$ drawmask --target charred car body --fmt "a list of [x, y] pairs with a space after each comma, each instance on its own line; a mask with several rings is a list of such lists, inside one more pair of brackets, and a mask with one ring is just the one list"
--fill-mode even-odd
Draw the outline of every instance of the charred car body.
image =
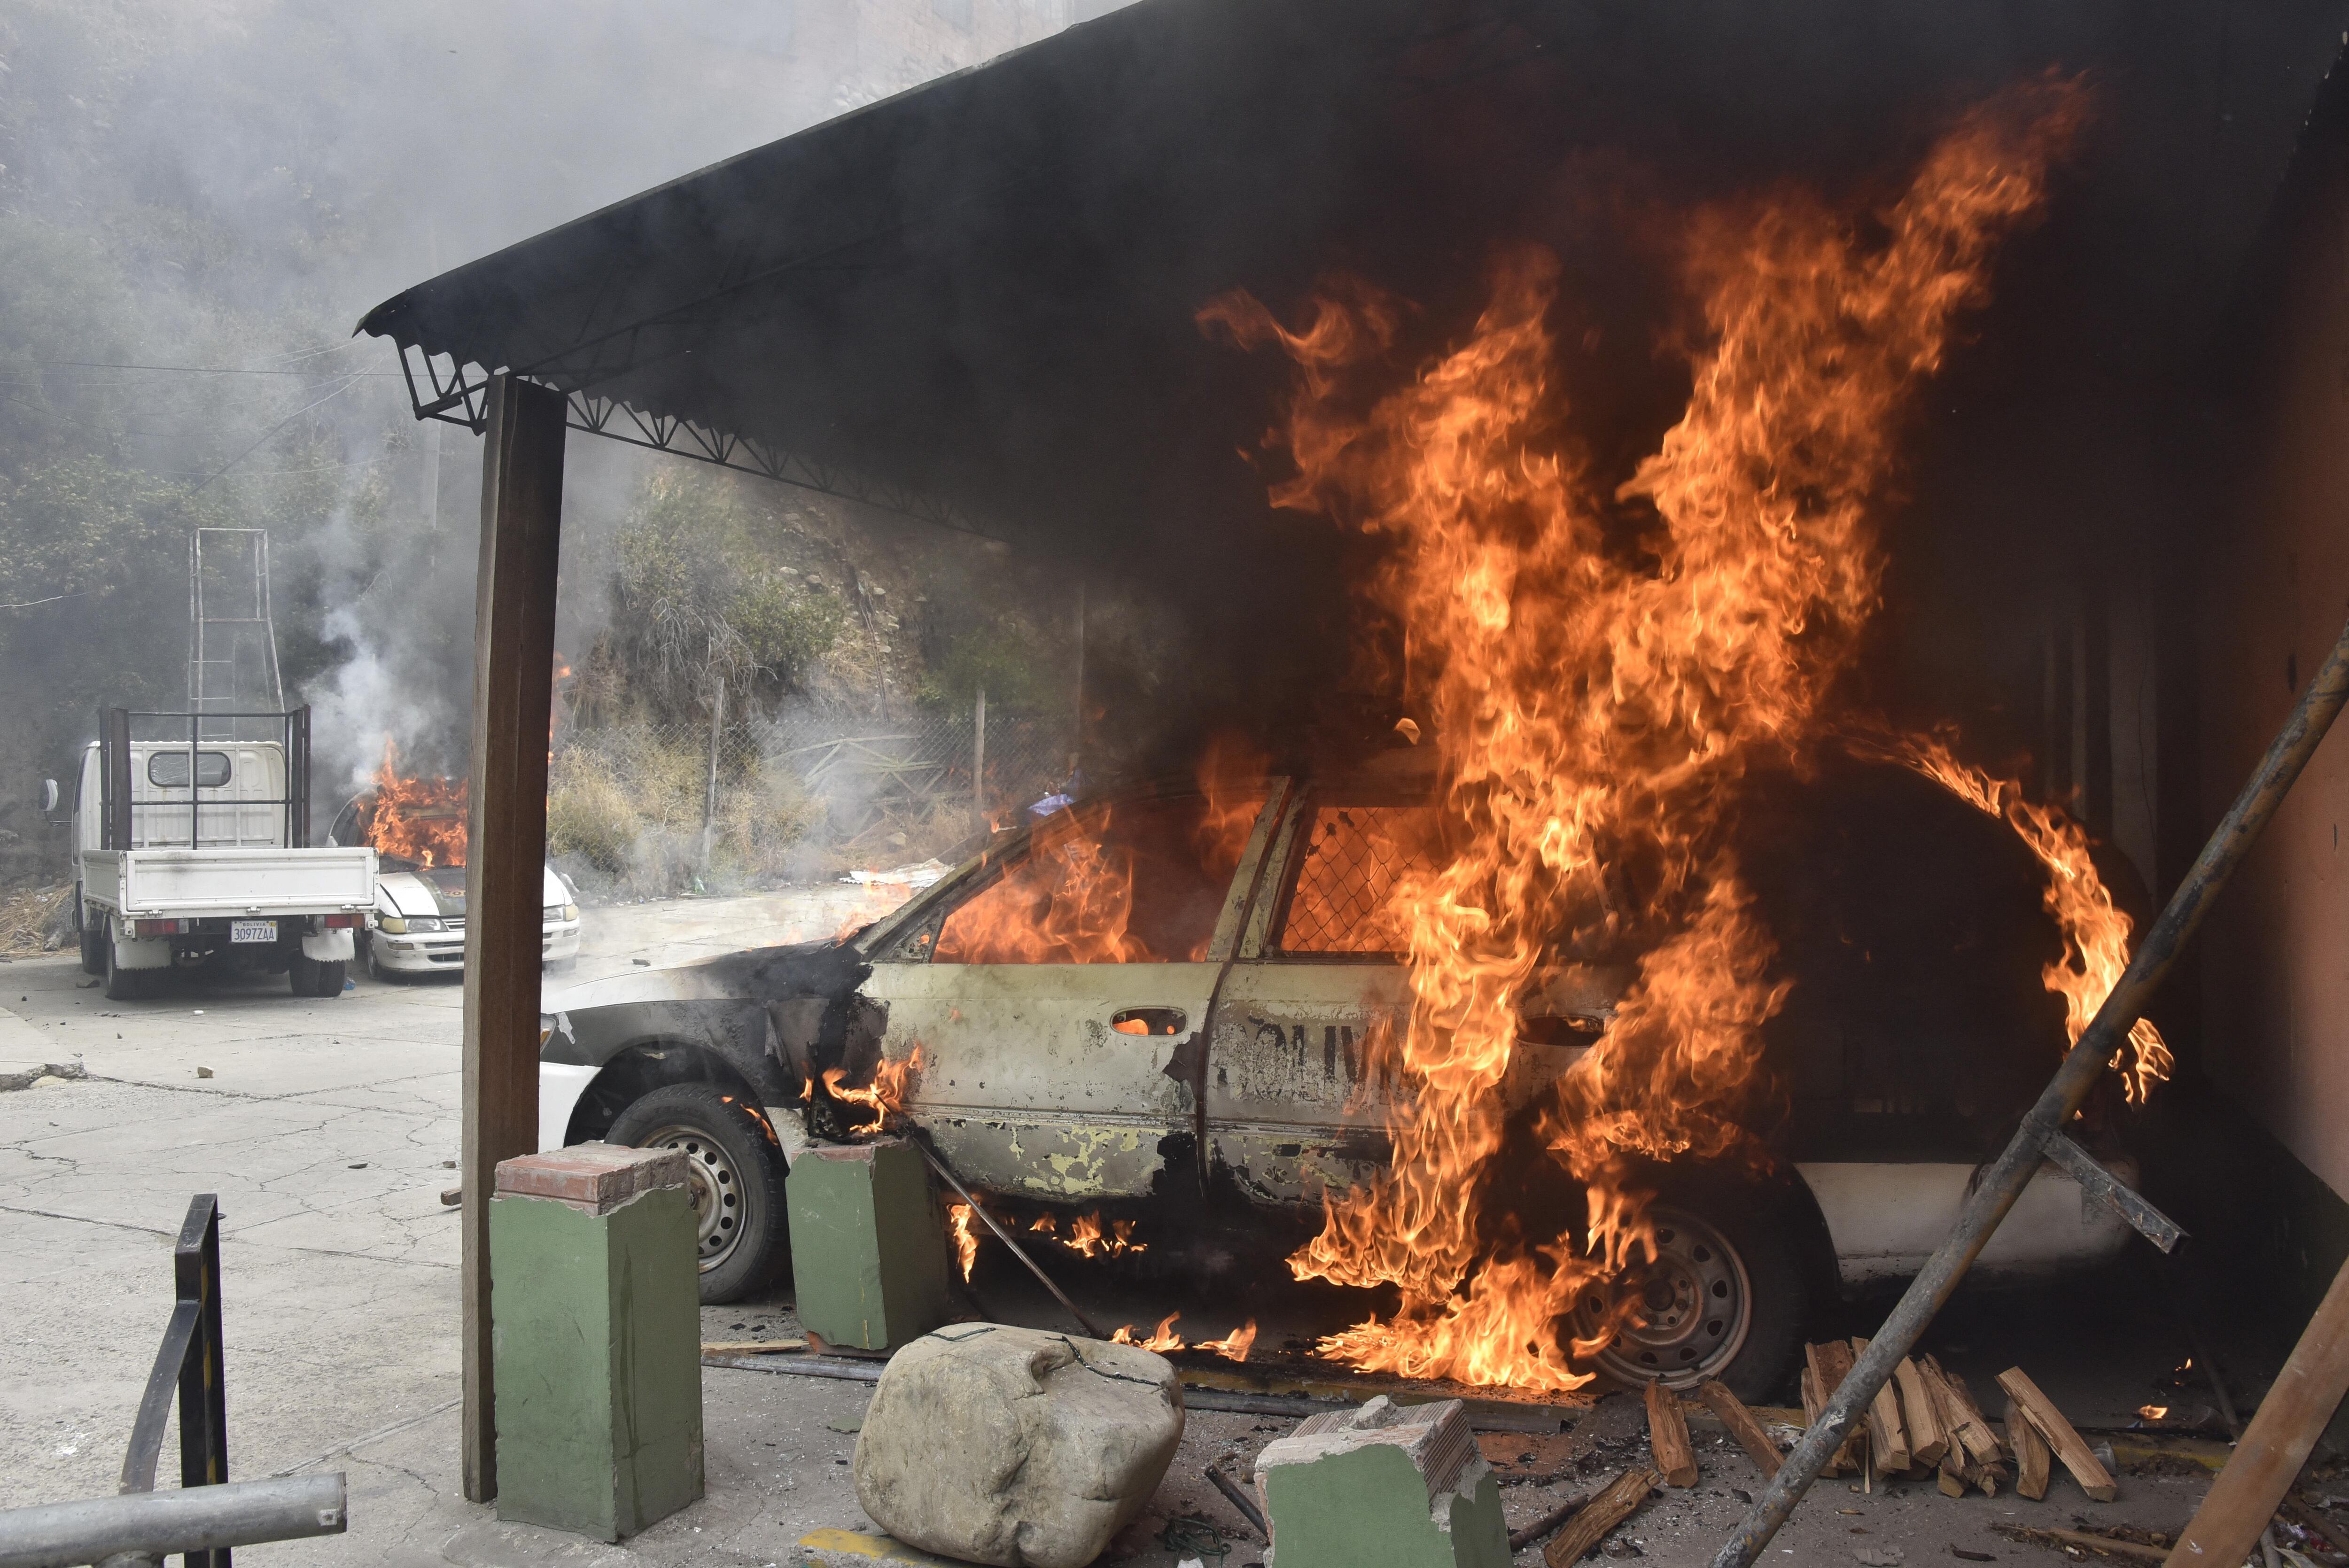
[[[1195, 1258], [1292, 1246], [1318, 1226], [1323, 1194], [1367, 1180], [1386, 1165], [1394, 1039], [1410, 1005], [1409, 976], [1383, 910], [1427, 809], [1424, 792], [1274, 778], [1235, 804], [1186, 786], [1107, 796], [1008, 835], [890, 916], [839, 942], [768, 948], [551, 993], [542, 1025], [541, 1146], [595, 1140], [686, 1147], [695, 1162], [706, 1298], [727, 1299], [754, 1288], [783, 1265], [782, 1175], [796, 1150], [872, 1124], [873, 1083], [968, 1185], [1006, 1205], [1143, 1217], [1157, 1240], [1182, 1227], [1216, 1239]], [[1757, 1397], [1789, 1366], [1811, 1300], [1915, 1271], [1949, 1227], [1997, 1119], [1936, 1120], [1932, 1136], [1868, 1137], [1844, 1118], [1795, 1115], [1781, 1131], [1774, 1175], [1665, 1169], [1657, 1174], [1656, 1259], [1619, 1284], [1641, 1299], [1601, 1365], [1620, 1378], [1687, 1384], [1714, 1375]], [[1559, 963], [1526, 1003], [1505, 1094], [1528, 1118], [1602, 1030], [1631, 972], [1621, 965]], [[2052, 1167], [2042, 1172], [1982, 1258], [1982, 1274], [2025, 1277], [2096, 1263], [2122, 1248], [2127, 1228]], [[1527, 1190], [1494, 1202], [1571, 1224], [1575, 1195]], [[1868, 1078], [1812, 1061], [1795, 1078], [1837, 1076], [1827, 1099], [1847, 1104]]]

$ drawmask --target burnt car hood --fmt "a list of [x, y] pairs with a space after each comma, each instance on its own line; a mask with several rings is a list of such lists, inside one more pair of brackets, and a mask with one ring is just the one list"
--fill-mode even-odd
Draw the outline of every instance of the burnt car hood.
[[751, 949], [667, 967], [642, 969], [564, 986], [547, 993], [542, 1011], [554, 1014], [626, 1005], [688, 1001], [776, 1002], [802, 996], [837, 997], [854, 990], [870, 972], [864, 959], [843, 941], [830, 940]]

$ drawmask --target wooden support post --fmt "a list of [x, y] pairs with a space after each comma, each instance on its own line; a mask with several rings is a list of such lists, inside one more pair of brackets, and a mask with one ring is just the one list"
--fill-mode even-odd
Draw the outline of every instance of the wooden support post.
[[495, 376], [489, 392], [477, 595], [474, 698], [470, 780], [461, 1112], [463, 1483], [467, 1500], [484, 1503], [497, 1496], [488, 1211], [498, 1162], [535, 1150], [546, 787], [566, 399], [560, 392]]
[[2349, 1388], [2349, 1263], [2344, 1263], [2293, 1351], [2167, 1562], [2171, 1564], [2213, 1565], [2241, 1563], [2260, 1538], [2305, 1463], [2315, 1440]]

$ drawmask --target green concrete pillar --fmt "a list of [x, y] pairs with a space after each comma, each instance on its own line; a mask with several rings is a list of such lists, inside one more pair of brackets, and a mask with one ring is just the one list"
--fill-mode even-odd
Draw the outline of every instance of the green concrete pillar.
[[703, 1441], [696, 1228], [683, 1151], [591, 1144], [500, 1162], [489, 1223], [499, 1518], [559, 1528], [611, 1542], [633, 1534], [703, 1495]]
[[949, 1264], [943, 1220], [932, 1196], [922, 1152], [900, 1139], [843, 1146], [816, 1145], [802, 1149], [790, 1169], [787, 1188], [797, 1310], [802, 1326], [831, 1345], [857, 1349], [889, 1350], [911, 1342], [947, 1321]]
[[1265, 1559], [1278, 1568], [1507, 1568], [1512, 1559], [1496, 1479], [1476, 1445], [1461, 1400], [1400, 1408], [1381, 1395], [1360, 1408], [1312, 1416], [1260, 1452], [1255, 1476], [1273, 1539]]

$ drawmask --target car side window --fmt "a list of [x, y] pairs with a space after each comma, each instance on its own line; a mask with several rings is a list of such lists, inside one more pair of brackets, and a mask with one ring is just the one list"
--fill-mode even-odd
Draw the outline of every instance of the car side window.
[[1411, 804], [1322, 804], [1310, 805], [1295, 835], [1299, 848], [1292, 856], [1292, 875], [1277, 928], [1275, 948], [1283, 954], [1399, 955], [1407, 946], [1404, 929], [1392, 904], [1396, 885], [1405, 873], [1436, 870], [1436, 813], [1433, 807]]
[[1195, 963], [1204, 959], [1261, 799], [1211, 804], [1199, 795], [1086, 803], [1057, 813], [1036, 827], [1024, 856], [946, 917], [932, 960], [946, 964]]

